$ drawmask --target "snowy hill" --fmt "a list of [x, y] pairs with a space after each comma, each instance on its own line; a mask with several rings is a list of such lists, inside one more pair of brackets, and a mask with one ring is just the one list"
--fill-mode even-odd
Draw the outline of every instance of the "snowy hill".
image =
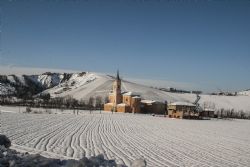
[[[52, 88], [44, 91], [50, 93], [53, 97], [70, 95], [77, 99], [81, 99], [88, 100], [89, 97], [93, 97], [100, 96], [104, 98], [106, 97], [112, 88], [112, 83], [114, 78], [103, 74], [89, 73], [82, 78], [81, 82], [77, 82], [73, 85], [69, 84], [75, 81], [79, 81], [79, 77], [73, 77], [66, 82], [57, 86]], [[138, 84], [123, 80], [122, 83], [122, 91], [131, 91], [141, 95], [142, 99], [148, 99], [152, 100], [174, 102], [178, 101], [193, 102], [197, 99], [195, 94], [188, 94], [172, 93], [163, 91], [146, 86]], [[250, 96], [228, 96], [206, 95], [201, 95], [200, 105], [203, 107], [204, 103], [208, 105], [213, 106], [217, 109], [222, 109], [220, 108], [229, 109], [242, 110], [246, 111], [250, 111]], [[67, 85], [67, 87], [64, 86]]]
[[238, 95], [250, 96], [250, 89], [247, 90], [239, 92], [238, 91]]
[[[80, 75], [75, 72], [69, 80], [49, 89], [45, 90], [44, 93], [50, 93], [52, 97], [63, 97], [68, 95], [80, 100], [80, 99], [87, 100], [91, 97], [101, 96], [103, 98], [107, 97], [109, 92], [112, 90], [112, 84], [114, 80], [114, 77], [102, 74], [92, 73], [87, 73], [84, 75]], [[140, 94], [143, 99], [150, 99], [164, 102], [165, 100], [172, 101], [194, 101], [196, 96], [194, 95], [190, 97], [186, 97], [178, 94], [174, 94], [166, 92], [146, 86], [138, 84], [123, 80], [122, 83], [122, 91], [126, 92], [129, 91], [135, 92], [138, 94]]]
[[51, 73], [48, 72], [40, 75], [0, 75], [0, 95], [16, 95], [20, 93], [29, 93], [33, 94], [42, 92], [42, 91], [55, 86], [67, 80], [72, 74], [69, 74]]
[[[30, 91], [34, 94], [43, 93], [49, 93], [53, 97], [60, 97], [71, 96], [79, 100], [82, 99], [87, 100], [91, 97], [101, 96], [103, 98], [107, 97], [112, 88], [114, 77], [103, 74], [86, 72], [80, 73], [45, 73], [41, 75], [16, 75], [0, 76], [0, 95], [7, 94], [16, 94], [22, 87], [26, 89], [21, 89], [21, 92], [25, 92]], [[194, 102], [196, 98], [196, 94], [188, 94], [172, 93], [163, 91], [146, 86], [138, 84], [123, 80], [122, 83], [122, 91], [131, 91], [141, 95], [143, 99], [155, 100], [165, 102], [163, 101], [174, 102], [179, 101], [190, 102]], [[248, 112], [250, 111], [250, 96], [228, 96], [206, 95], [201, 95], [201, 99], [199, 102], [201, 106], [205, 103], [215, 107], [217, 110], [222, 108], [227, 109], [242, 110]]]

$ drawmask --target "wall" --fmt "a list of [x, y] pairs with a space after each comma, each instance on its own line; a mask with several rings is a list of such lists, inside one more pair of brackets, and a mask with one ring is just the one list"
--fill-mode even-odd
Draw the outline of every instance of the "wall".
[[144, 113], [150, 113], [161, 114], [165, 114], [166, 110], [165, 109], [165, 105], [164, 103], [160, 103], [156, 102], [158, 103], [142, 103], [142, 105], [141, 112]]
[[141, 111], [141, 99], [139, 98], [133, 98], [130, 100], [132, 100], [131, 105], [133, 114], [134, 113], [140, 113]]
[[115, 102], [114, 99], [114, 95], [109, 95], [109, 103], [114, 103]]
[[123, 95], [123, 103], [127, 104], [127, 105], [131, 106], [132, 102], [132, 97], [130, 96]]
[[189, 117], [195, 114], [194, 111], [195, 107], [193, 106], [181, 106], [169, 105], [168, 108], [168, 113], [169, 117], [176, 118], [191, 118]]
[[131, 112], [131, 110], [130, 106], [124, 106], [126, 105], [122, 106], [117, 106], [117, 112]]
[[117, 106], [117, 112], [126, 112], [126, 106]]
[[105, 104], [104, 105], [104, 111], [111, 111], [113, 107], [113, 105], [109, 103]]

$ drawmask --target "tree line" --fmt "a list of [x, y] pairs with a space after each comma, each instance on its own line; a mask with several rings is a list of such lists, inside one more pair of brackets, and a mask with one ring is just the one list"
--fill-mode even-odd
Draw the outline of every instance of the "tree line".
[[39, 108], [48, 108], [67, 109], [71, 109], [90, 110], [102, 110], [104, 106], [104, 104], [108, 102], [108, 97], [103, 98], [100, 96], [92, 97], [88, 97], [90, 98], [86, 100], [82, 99], [78, 100], [72, 97], [73, 96], [59, 97], [52, 98], [51, 99], [50, 94], [41, 94], [35, 98], [23, 99], [15, 99], [12, 97], [4, 96], [0, 96], [0, 105], [4, 105], [21, 106], [25, 106]]
[[226, 109], [222, 108], [218, 110], [217, 110], [215, 114], [218, 117], [216, 118], [227, 119], [250, 119], [250, 112], [247, 112], [247, 113], [242, 110], [237, 111], [233, 109]]
[[[0, 105], [1, 105], [24, 106], [38, 108], [49, 108], [54, 109], [52, 108], [61, 109], [70, 109], [89, 110], [103, 110], [105, 102], [106, 103], [108, 103], [108, 97], [103, 98], [100, 96], [93, 97], [89, 97], [89, 99], [85, 100], [82, 99], [78, 100], [72, 97], [73, 96], [59, 97], [52, 98], [51, 99], [50, 94], [40, 94], [40, 95], [34, 98], [34, 97], [27, 99], [26, 98], [22, 99], [17, 99], [10, 96], [0, 96]], [[245, 112], [242, 110], [226, 109], [222, 108], [220, 109], [215, 111], [215, 117], [223, 119], [250, 119], [250, 112]], [[207, 103], [205, 104], [204, 102], [203, 107], [206, 108], [215, 108], [214, 104]]]

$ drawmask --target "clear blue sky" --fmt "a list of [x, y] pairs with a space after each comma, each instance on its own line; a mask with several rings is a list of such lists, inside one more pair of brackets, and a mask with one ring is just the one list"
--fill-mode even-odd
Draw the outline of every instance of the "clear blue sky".
[[1, 46], [0, 65], [14, 64], [18, 66], [69, 69], [87, 71], [105, 72], [112, 73], [118, 68], [124, 76], [154, 80], [165, 80], [178, 82], [191, 83], [197, 85], [197, 89], [211, 91], [219, 89], [228, 90], [237, 90], [250, 88], [250, 0], [225, 1], [221, 0], [213, 1], [202, 0], [198, 2], [190, 0], [186, 2], [182, 0], [116, 0], [112, 1], [104, 0], [26, 0], [1, 0]]

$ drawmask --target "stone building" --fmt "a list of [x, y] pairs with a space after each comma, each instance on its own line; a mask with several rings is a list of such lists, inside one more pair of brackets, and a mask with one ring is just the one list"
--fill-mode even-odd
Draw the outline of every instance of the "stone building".
[[181, 102], [176, 102], [174, 103], [170, 103], [168, 106], [168, 116], [171, 118], [197, 118], [199, 117], [199, 113], [195, 112], [196, 105], [192, 104], [193, 103]]
[[115, 80], [113, 83], [113, 87], [112, 91], [109, 95], [109, 103], [106, 103], [104, 106], [104, 111], [124, 112], [128, 112], [139, 113], [141, 110], [140, 105], [141, 103], [141, 99], [139, 95], [132, 92], [128, 92], [124, 93], [121, 92], [121, 80], [119, 76], [119, 72], [117, 72], [117, 75]]

